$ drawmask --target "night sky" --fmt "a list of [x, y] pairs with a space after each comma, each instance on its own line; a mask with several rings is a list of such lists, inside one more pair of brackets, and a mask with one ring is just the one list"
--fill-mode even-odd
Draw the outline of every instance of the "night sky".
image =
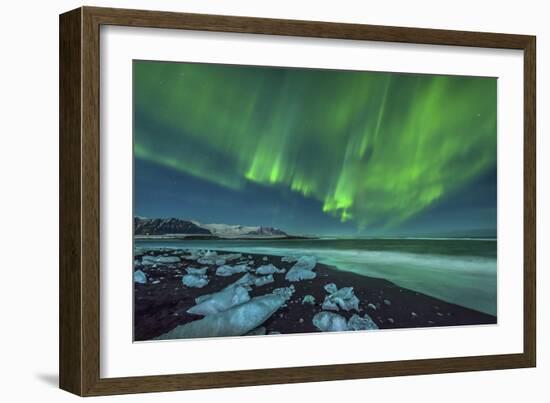
[[275, 226], [294, 234], [326, 235], [429, 234], [496, 229], [496, 78], [487, 78], [325, 70], [134, 61], [134, 214], [148, 217], [179, 217], [210, 223]]

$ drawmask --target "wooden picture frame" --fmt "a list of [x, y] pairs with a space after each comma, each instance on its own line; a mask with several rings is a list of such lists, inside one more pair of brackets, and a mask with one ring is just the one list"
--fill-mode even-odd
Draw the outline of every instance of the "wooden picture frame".
[[[535, 260], [536, 246], [535, 97], [535, 40], [534, 36], [320, 22], [287, 20], [87, 7], [82, 7], [60, 15], [60, 303], [60, 388], [78, 395], [86, 396], [165, 391], [320, 381], [532, 367], [536, 362]], [[102, 25], [128, 26], [343, 39], [524, 50], [524, 246], [523, 288], [524, 304], [523, 353], [497, 355], [283, 368], [116, 378], [100, 378], [100, 279], [99, 272], [100, 224], [99, 119], [100, 29]]]

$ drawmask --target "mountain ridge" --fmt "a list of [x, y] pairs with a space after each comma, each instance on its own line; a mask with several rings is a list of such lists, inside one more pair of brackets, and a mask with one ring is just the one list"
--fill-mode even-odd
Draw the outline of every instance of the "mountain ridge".
[[227, 239], [244, 238], [286, 238], [290, 237], [287, 233], [277, 228], [268, 226], [249, 226], [225, 224], [213, 223], [215, 224], [207, 224], [201, 223], [195, 220], [186, 220], [178, 218], [149, 218], [136, 216], [134, 219], [134, 235], [139, 236], [195, 236]]

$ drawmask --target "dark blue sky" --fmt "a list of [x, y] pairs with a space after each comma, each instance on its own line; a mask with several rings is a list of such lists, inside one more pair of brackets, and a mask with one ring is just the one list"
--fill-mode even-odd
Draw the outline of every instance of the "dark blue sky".
[[155, 163], [135, 158], [135, 192], [134, 203], [135, 215], [150, 217], [174, 217], [197, 220], [204, 223], [220, 223], [250, 225], [274, 226], [295, 234], [357, 235], [444, 234], [453, 232], [468, 233], [477, 230], [496, 230], [496, 170], [491, 171], [454, 193], [449, 194], [418, 215], [403, 223], [392, 227], [378, 226], [368, 227], [360, 231], [353, 221], [342, 223], [338, 218], [322, 212], [322, 203], [282, 187], [263, 186], [249, 181], [242, 190], [233, 190]]

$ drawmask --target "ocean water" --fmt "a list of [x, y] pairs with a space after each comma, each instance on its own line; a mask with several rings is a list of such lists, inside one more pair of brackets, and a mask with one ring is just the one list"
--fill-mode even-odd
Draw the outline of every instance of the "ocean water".
[[[282, 256], [289, 255], [315, 255], [319, 262], [334, 266], [339, 270], [352, 272], [361, 275], [386, 279], [402, 287], [419, 292], [459, 305], [497, 316], [497, 240], [481, 239], [418, 239], [402, 238], [400, 239], [318, 239], [296, 240], [135, 240], [135, 247], [157, 248], [162, 247], [211, 249]], [[352, 286], [352, 284], [342, 284], [341, 286]]]

